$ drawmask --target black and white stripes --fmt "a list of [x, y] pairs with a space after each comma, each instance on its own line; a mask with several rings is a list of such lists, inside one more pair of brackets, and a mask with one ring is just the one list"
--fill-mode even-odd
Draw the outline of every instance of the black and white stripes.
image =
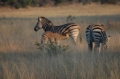
[[38, 21], [35, 27], [34, 28], [35, 31], [37, 31], [42, 28], [44, 28], [42, 29], [46, 32], [49, 31], [53, 33], [58, 33], [65, 36], [68, 35], [70, 37], [72, 37], [75, 43], [76, 44], [77, 44], [77, 40], [78, 36], [80, 37], [80, 41], [82, 39], [81, 36], [78, 35], [80, 35], [80, 26], [74, 23], [69, 23], [62, 25], [58, 26], [54, 26], [52, 22], [46, 18], [44, 17], [38, 17]]
[[[46, 32], [44, 33], [43, 33], [41, 42], [47, 43], [48, 39], [49, 39], [57, 43], [58, 45], [60, 41], [64, 39], [66, 39], [70, 37], [73, 38], [73, 39], [76, 45], [77, 43], [77, 39], [79, 36], [81, 42], [82, 40], [82, 36], [81, 38], [80, 30], [81, 30], [79, 25], [74, 23], [69, 23], [57, 26], [54, 26], [52, 22], [46, 18], [44, 17], [38, 17], [38, 21], [35, 27], [34, 28], [35, 31], [39, 31], [37, 30], [42, 29]], [[86, 29], [86, 38], [88, 46], [89, 51], [92, 51], [93, 49], [93, 43], [95, 43], [94, 50], [96, 52], [98, 52], [100, 47], [100, 44], [102, 44], [102, 48], [101, 49], [102, 51], [107, 50], [108, 45], [108, 41], [110, 37], [111, 36], [107, 37], [104, 25], [102, 24], [91, 24], [93, 25], [89, 25]]]
[[89, 25], [86, 29], [86, 38], [88, 45], [89, 52], [90, 51], [92, 51], [93, 47], [93, 41], [95, 44], [94, 51], [97, 52], [95, 51], [99, 51], [100, 43], [102, 44], [102, 49], [100, 50], [104, 51], [102, 50], [107, 50], [107, 46], [108, 40], [110, 36], [108, 38], [105, 31], [105, 28], [103, 24], [98, 24], [100, 25], [92, 24], [94, 25]]

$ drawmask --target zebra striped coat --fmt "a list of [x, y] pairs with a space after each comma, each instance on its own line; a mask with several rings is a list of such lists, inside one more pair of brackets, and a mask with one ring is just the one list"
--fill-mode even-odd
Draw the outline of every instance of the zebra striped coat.
[[68, 37], [72, 37], [76, 45], [77, 43], [77, 39], [79, 35], [80, 39], [80, 43], [82, 40], [80, 33], [80, 26], [74, 23], [69, 23], [58, 26], [54, 26], [52, 22], [46, 18], [44, 17], [38, 17], [38, 21], [35, 27], [34, 28], [35, 31], [37, 31], [42, 28], [44, 28], [42, 29], [46, 32], [49, 31], [53, 33], [58, 33], [64, 36], [67, 36], [68, 34]]
[[60, 45], [60, 42], [65, 39], [69, 38], [69, 35], [68, 34], [64, 35], [57, 33], [55, 33], [48, 31], [44, 33], [43, 33], [41, 41], [41, 43], [46, 44], [50, 41], [56, 44], [56, 45]]
[[97, 52], [99, 51], [100, 43], [102, 43], [102, 49], [100, 50], [104, 51], [102, 50], [107, 50], [107, 44], [108, 46], [107, 42], [108, 44], [108, 40], [110, 36], [108, 38], [105, 31], [105, 28], [103, 24], [98, 25], [96, 24], [92, 24], [94, 25], [89, 25], [86, 29], [86, 38], [88, 45], [88, 50], [91, 51], [92, 51], [93, 47], [93, 41], [95, 44], [94, 51]]

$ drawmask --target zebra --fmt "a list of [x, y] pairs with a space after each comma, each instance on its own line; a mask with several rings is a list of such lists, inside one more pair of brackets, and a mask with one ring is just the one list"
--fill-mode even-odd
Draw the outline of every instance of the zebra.
[[38, 21], [35, 27], [34, 28], [35, 31], [39, 31], [37, 30], [42, 29], [46, 32], [49, 31], [53, 33], [58, 33], [64, 36], [67, 36], [68, 38], [70, 37], [74, 40], [75, 46], [77, 44], [77, 40], [78, 36], [80, 37], [80, 41], [81, 43], [82, 39], [80, 32], [80, 26], [77, 24], [73, 23], [69, 23], [57, 26], [54, 26], [52, 22], [46, 18], [44, 17], [38, 17]]
[[91, 24], [93, 25], [89, 25], [86, 29], [86, 38], [88, 45], [88, 50], [91, 51], [93, 50], [93, 41], [95, 43], [94, 50], [94, 52], [101, 52], [99, 50], [100, 44], [101, 42], [102, 46], [101, 51], [106, 51], [107, 49], [107, 47], [110, 36], [107, 37], [105, 30], [105, 28], [103, 24]]
[[69, 38], [69, 35], [68, 34], [64, 35], [63, 35], [59, 33], [55, 33], [48, 31], [44, 33], [43, 33], [41, 41], [41, 43], [45, 44], [49, 43], [47, 42], [50, 41], [54, 43], [58, 46], [61, 45], [59, 43], [63, 40]]

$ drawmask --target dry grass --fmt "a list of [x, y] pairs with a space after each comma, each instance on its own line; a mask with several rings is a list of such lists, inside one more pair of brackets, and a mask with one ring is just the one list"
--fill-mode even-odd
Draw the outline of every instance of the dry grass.
[[[110, 10], [106, 10], [107, 6], [105, 5], [98, 5], [98, 8], [96, 6], [95, 8], [96, 4], [88, 5], [84, 6], [76, 4], [76, 5], [57, 7], [43, 8], [33, 8], [14, 10], [16, 9], [0, 9], [0, 17], [4, 17], [0, 19], [0, 79], [120, 79], [120, 52], [119, 48], [120, 46], [120, 40], [119, 23], [120, 25], [119, 15], [115, 15], [113, 16], [109, 15], [114, 13], [119, 14], [119, 10], [118, 5], [108, 5]], [[71, 15], [69, 14], [75, 15], [75, 19], [73, 21], [81, 26], [81, 31], [83, 39], [82, 43], [77, 46], [74, 45], [73, 41], [70, 40], [72, 39], [67, 39], [67, 40], [62, 42], [62, 43], [70, 46], [69, 51], [68, 49], [67, 53], [62, 53], [55, 56], [51, 56], [51, 57], [41, 50], [38, 50], [36, 44], [35, 46], [35, 42], [40, 42], [41, 36], [44, 30], [40, 30], [36, 33], [33, 29], [36, 24], [37, 20], [36, 16], [49, 16], [52, 18], [48, 18], [56, 25], [60, 25], [66, 23], [66, 18], [68, 18], [63, 16], [65, 16]], [[90, 23], [94, 23], [95, 22], [100, 22], [105, 23], [105, 25], [109, 27], [105, 28], [107, 29], [107, 34], [111, 36], [111, 39], [109, 43], [109, 47], [108, 52], [98, 53], [91, 53], [87, 52], [87, 44], [85, 38], [85, 29]], [[81, 15], [99, 15], [98, 12], [102, 12], [102, 13], [99, 14], [104, 16], [78, 16]], [[23, 17], [21, 18], [7, 18], [9, 17]], [[112, 19], [112, 20], [111, 24], [106, 22]], [[107, 13], [111, 12], [108, 16], [103, 15]], [[67, 8], [72, 6], [71, 10]], [[101, 9], [106, 12], [104, 13], [101, 10], [98, 10]], [[75, 10], [76, 10], [74, 14], [73, 12], [74, 8]], [[36, 17], [34, 18], [26, 18], [28, 17]], [[75, 9], [77, 5], [78, 8]], [[81, 11], [80, 9], [82, 9], [82, 13]], [[57, 11], [55, 12], [52, 11]], [[59, 16], [57, 17], [54, 16]]]
[[119, 60], [119, 53], [100, 53], [102, 54], [94, 53], [89, 53], [86, 52], [82, 53], [78, 53], [60, 54], [56, 56], [49, 57], [48, 55], [37, 53], [0, 53], [1, 60], [0, 61], [0, 78], [3, 79], [84, 79], [82, 78], [87, 79], [118, 79], [120, 78], [119, 73], [120, 75], [120, 71], [119, 64], [120, 64]]
[[0, 17], [33, 17], [44, 16], [48, 17], [63, 16], [73, 15], [77, 16], [84, 15], [90, 16], [88, 15], [107, 15], [120, 14], [120, 6], [118, 5], [102, 5], [98, 3], [99, 4], [95, 4], [94, 3], [86, 5], [78, 4], [67, 4], [62, 6], [60, 5], [61, 6], [51, 7], [34, 7], [34, 8], [32, 7], [16, 9], [6, 8], [0, 8]]
[[[82, 31], [83, 42], [79, 45], [76, 47], [72, 41], [68, 39], [67, 42], [63, 40], [63, 44], [70, 45], [70, 50], [69, 48], [68, 53], [62, 53], [51, 57], [47, 54], [41, 50], [38, 50], [36, 45], [35, 47], [35, 42], [40, 42], [41, 36], [41, 34], [44, 32], [41, 30], [37, 32], [34, 32], [33, 27], [36, 23], [37, 20], [33, 19], [18, 19], [11, 18], [7, 19], [4, 19], [0, 20], [0, 26], [1, 24], [0, 31], [0, 79], [102, 79], [120, 79], [120, 75], [119, 77], [120, 71], [120, 57], [119, 51], [120, 43], [119, 38], [120, 40], [120, 32], [116, 30], [109, 30], [106, 32], [112, 36], [110, 43], [109, 51], [108, 52], [98, 53], [91, 53], [87, 52], [87, 44], [85, 38], [85, 27], [89, 24], [80, 24], [83, 26]], [[63, 22], [67, 19], [62, 19]], [[60, 22], [56, 22], [62, 24], [61, 21]], [[53, 21], [55, 20], [54, 18]]]

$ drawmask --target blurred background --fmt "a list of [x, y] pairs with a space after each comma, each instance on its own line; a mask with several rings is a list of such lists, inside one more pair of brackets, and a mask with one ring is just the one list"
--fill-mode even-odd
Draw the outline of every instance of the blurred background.
[[102, 4], [117, 4], [120, 0], [0, 0], [0, 5], [3, 6], [9, 6], [14, 7], [18, 9], [18, 8], [23, 7], [23, 8], [29, 6], [35, 7], [36, 6], [42, 7], [43, 6], [54, 6], [62, 4], [69, 4], [78, 3], [76, 4], [81, 3], [84, 5], [87, 4], [91, 4], [93, 2], [98, 3], [98, 2]]

